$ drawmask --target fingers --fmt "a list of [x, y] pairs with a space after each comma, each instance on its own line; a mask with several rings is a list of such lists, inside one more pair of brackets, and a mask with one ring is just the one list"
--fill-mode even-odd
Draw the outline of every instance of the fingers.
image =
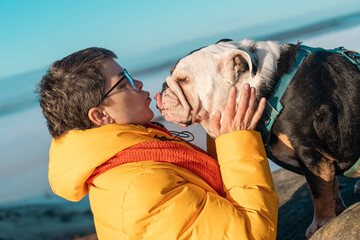
[[253, 119], [255, 108], [255, 103], [256, 99], [255, 94], [256, 91], [255, 88], [251, 88], [251, 93], [249, 102], [249, 106], [246, 116], [245, 114], [245, 118], [244, 122], [246, 123], [246, 128], [247, 130], [250, 124], [251, 126], [251, 123]]
[[239, 104], [236, 107], [236, 99], [237, 89], [234, 87], [232, 87], [229, 93], [226, 106], [223, 115], [223, 121], [221, 121], [221, 112], [217, 111], [211, 119], [211, 125], [212, 131], [217, 137], [221, 135], [232, 131], [241, 130], [254, 130], [256, 126], [262, 115], [266, 105], [266, 99], [264, 98], [261, 99], [256, 110], [255, 111], [256, 97], [256, 90], [248, 84], [244, 84], [241, 92]]
[[266, 106], [266, 99], [264, 98], [263, 97], [260, 101], [258, 106], [257, 109], [254, 114], [250, 125], [248, 129], [251, 130], [255, 129], [258, 122], [260, 120]]
[[220, 135], [221, 123], [220, 124], [221, 118], [221, 112], [218, 110], [217, 110], [214, 115], [211, 119], [211, 126], [213, 134], [217, 137]]
[[243, 100], [242, 98], [243, 103], [240, 101], [239, 105], [242, 104], [241, 109], [242, 107], [241, 112], [242, 110], [240, 121], [241, 121], [240, 130], [244, 130], [248, 129], [248, 128], [251, 123], [252, 118], [254, 113], [255, 99], [255, 88], [251, 87], [250, 89], [250, 86], [246, 84], [243, 89], [242, 92]]
[[244, 117], [247, 111], [249, 102], [249, 91], [250, 87], [249, 84], [244, 84], [240, 95], [240, 100], [238, 106], [236, 115], [235, 119], [236, 121], [236, 125], [240, 127], [240, 130], [243, 129], [243, 123]]
[[230, 122], [234, 117], [236, 113], [236, 98], [237, 90], [235, 86], [231, 87], [228, 97], [228, 98], [224, 113], [224, 117], [223, 121], [226, 122]]

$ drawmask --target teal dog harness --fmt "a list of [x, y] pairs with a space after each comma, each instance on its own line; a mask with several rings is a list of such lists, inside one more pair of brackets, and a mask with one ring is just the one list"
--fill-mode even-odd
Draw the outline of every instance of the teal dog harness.
[[[307, 56], [319, 50], [341, 54], [354, 64], [360, 69], [360, 54], [354, 51], [348, 50], [342, 47], [336, 48], [331, 50], [327, 50], [320, 48], [314, 48], [303, 45], [301, 45], [298, 50], [294, 65], [291, 71], [280, 78], [274, 90], [267, 101], [267, 103], [264, 112], [260, 121], [262, 139], [266, 147], [270, 136], [271, 129], [276, 119], [280, 114], [283, 108], [281, 101], [281, 99], [287, 88], [297, 71], [299, 67]], [[360, 165], [360, 159], [355, 163], [356, 164], [343, 174], [348, 177], [360, 177], [360, 170], [358, 170]], [[275, 159], [274, 162], [278, 162]]]

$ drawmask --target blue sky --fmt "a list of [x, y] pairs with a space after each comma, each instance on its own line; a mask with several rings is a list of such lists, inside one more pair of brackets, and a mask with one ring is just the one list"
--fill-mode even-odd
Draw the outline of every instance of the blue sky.
[[360, 11], [360, 0], [316, 0], [291, 1], [287, 0], [227, 1], [195, 0], [170, 1], [172, 0], [146, 1], [131, 0], [126, 1], [66, 0], [59, 1], [49, 0], [2, 0], [0, 4], [0, 50], [1, 54], [0, 63], [0, 79], [9, 76], [42, 68], [49, 66], [52, 62], [80, 49], [95, 46], [109, 48], [124, 59], [185, 41], [215, 34], [224, 33], [225, 38], [227, 32], [244, 27], [255, 26], [269, 22], [286, 23], [286, 19], [293, 19], [295, 24], [299, 18], [303, 22]]

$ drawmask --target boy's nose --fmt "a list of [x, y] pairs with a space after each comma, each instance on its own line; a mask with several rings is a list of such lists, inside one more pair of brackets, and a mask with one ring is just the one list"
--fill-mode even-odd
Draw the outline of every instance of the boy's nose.
[[143, 83], [142, 82], [138, 80], [134, 80], [134, 82], [138, 90], [141, 90], [143, 86]]

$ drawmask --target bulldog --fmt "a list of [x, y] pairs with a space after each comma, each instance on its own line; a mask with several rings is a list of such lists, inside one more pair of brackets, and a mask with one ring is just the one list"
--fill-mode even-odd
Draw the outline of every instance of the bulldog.
[[[310, 238], [314, 232], [345, 209], [343, 202], [339, 193], [339, 185], [335, 175], [342, 175], [352, 167], [360, 158], [360, 72], [357, 66], [340, 54], [319, 50], [306, 57], [300, 65], [281, 99], [283, 109], [275, 121], [270, 131], [270, 137], [264, 140], [268, 156], [281, 166], [304, 175], [308, 183], [314, 204], [314, 216], [313, 221], [306, 231], [306, 237]], [[262, 97], [269, 98], [282, 76], [292, 71], [301, 44], [280, 43], [271, 41], [261, 42], [255, 42], [250, 40], [234, 41], [227, 39], [194, 51], [178, 61], [176, 65], [171, 69], [171, 75], [167, 77], [161, 93], [156, 93], [157, 106], [163, 116], [167, 121], [177, 123], [184, 127], [193, 124], [201, 124], [209, 135], [213, 137], [210, 120], [217, 110], [224, 111], [229, 90], [233, 85], [240, 91], [245, 82], [256, 88], [257, 100]], [[359, 171], [355, 172], [351, 177], [359, 177]]]

